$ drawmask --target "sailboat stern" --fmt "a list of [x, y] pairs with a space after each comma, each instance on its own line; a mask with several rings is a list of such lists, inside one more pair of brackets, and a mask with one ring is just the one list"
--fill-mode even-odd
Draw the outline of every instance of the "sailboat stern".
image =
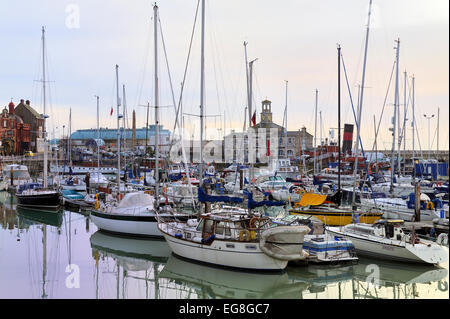
[[421, 242], [417, 244], [406, 244], [406, 249], [418, 259], [420, 259], [421, 262], [429, 264], [434, 264], [434, 265], [447, 262], [449, 253], [447, 248], [443, 246], [430, 241], [421, 240]]

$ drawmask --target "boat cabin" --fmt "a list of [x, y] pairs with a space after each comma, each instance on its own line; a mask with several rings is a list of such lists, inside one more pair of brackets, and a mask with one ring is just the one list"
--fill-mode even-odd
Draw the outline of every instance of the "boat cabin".
[[388, 238], [397, 240], [401, 240], [403, 239], [405, 235], [401, 226], [405, 223], [404, 222], [403, 220], [383, 220], [374, 224], [374, 235]]

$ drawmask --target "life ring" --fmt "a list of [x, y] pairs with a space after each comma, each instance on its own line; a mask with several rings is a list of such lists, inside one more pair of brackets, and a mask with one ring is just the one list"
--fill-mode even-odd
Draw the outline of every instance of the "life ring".
[[434, 205], [432, 201], [428, 201], [426, 207], [427, 210], [434, 210]]
[[245, 240], [245, 241], [249, 241], [250, 239], [250, 231], [246, 229], [242, 230], [241, 230], [239, 234], [239, 239], [241, 242]]
[[250, 220], [249, 224], [249, 228], [253, 230], [259, 228], [260, 224], [260, 221], [258, 217], [252, 217]]
[[447, 246], [448, 244], [448, 235], [446, 233], [442, 233], [437, 237], [436, 242], [436, 243], [440, 245], [444, 245]]

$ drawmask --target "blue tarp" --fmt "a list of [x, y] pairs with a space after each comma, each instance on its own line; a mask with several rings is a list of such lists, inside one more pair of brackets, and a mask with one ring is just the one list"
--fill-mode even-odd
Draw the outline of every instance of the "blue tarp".
[[198, 190], [198, 198], [199, 202], [205, 203], [206, 202], [217, 202], [236, 203], [242, 203], [243, 199], [238, 197], [222, 196], [214, 196], [206, 194], [206, 193], [203, 188], [199, 187]]
[[253, 197], [252, 193], [249, 192], [244, 190], [244, 194], [247, 195], [248, 199], [248, 208], [251, 209], [258, 207], [265, 206], [284, 206], [286, 202], [282, 201], [275, 201], [265, 200], [258, 202], [257, 203], [254, 199], [253, 201]]

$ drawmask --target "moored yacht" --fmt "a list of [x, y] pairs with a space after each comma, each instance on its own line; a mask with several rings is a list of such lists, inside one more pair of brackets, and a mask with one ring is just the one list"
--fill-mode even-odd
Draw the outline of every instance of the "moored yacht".
[[341, 227], [327, 227], [327, 231], [333, 235], [346, 238], [352, 241], [358, 254], [379, 258], [396, 261], [427, 264], [436, 264], [448, 261], [448, 251], [442, 246], [431, 241], [420, 239], [413, 233], [409, 234], [405, 234], [401, 226], [404, 222], [401, 220], [383, 220], [373, 224], [351, 224]]
[[302, 248], [304, 235], [309, 232], [309, 228], [305, 226], [275, 226], [269, 217], [248, 214], [247, 210], [235, 207], [214, 209], [209, 213], [203, 214], [194, 219], [189, 219], [185, 222], [180, 222], [168, 220], [158, 214], [158, 227], [168, 243], [174, 254], [188, 259], [224, 267], [265, 271], [279, 271], [285, 269], [289, 261], [305, 259], [307, 255]]

